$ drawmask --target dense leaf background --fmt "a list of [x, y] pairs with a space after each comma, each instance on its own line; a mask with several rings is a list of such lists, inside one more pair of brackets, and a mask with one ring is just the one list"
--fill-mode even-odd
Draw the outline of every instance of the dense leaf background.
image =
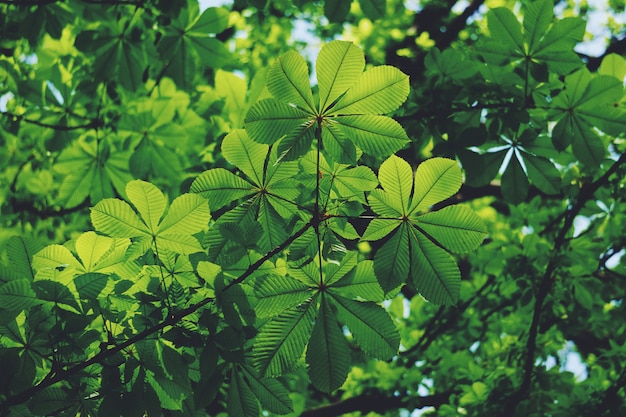
[[[177, 0], [4, 0], [0, 10], [0, 416], [259, 416], [404, 415], [471, 416], [616, 416], [626, 414], [626, 256], [626, 192], [625, 10], [621, 2], [519, 1], [280, 0], [238, 0], [220, 3]], [[581, 52], [602, 28], [607, 43], [593, 57]]]

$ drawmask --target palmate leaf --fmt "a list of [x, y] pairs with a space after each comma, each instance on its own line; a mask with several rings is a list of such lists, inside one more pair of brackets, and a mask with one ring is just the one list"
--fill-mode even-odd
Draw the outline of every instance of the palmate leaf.
[[126, 191], [130, 201], [134, 204], [139, 212], [139, 217], [127, 202], [115, 199], [106, 199], [101, 201], [92, 208], [91, 215], [92, 222], [96, 229], [113, 237], [134, 238], [135, 256], [140, 256], [143, 249], [153, 241], [158, 246], [183, 254], [193, 253], [202, 250], [198, 241], [191, 235], [204, 229], [207, 225], [210, 218], [210, 214], [207, 202], [204, 198], [196, 194], [182, 194], [173, 201], [164, 217], [157, 225], [153, 223], [162, 217], [165, 199], [160, 191], [153, 185], [147, 182], [139, 180], [134, 180], [127, 184]]
[[311, 300], [285, 311], [273, 318], [261, 328], [253, 346], [253, 356], [255, 366], [261, 376], [270, 377], [276, 377], [292, 369], [302, 354], [310, 337], [315, 316], [315, 300]]
[[523, 29], [513, 12], [509, 8], [502, 7], [490, 10], [487, 14], [487, 25], [491, 39], [479, 45], [477, 49], [482, 56], [494, 63], [501, 64], [511, 60], [521, 63], [525, 62], [538, 61], [547, 63], [549, 67], [558, 73], [564, 75], [581, 66], [581, 60], [573, 50], [574, 46], [581, 41], [585, 32], [585, 21], [580, 18], [566, 18], [554, 22], [553, 2], [549, 0], [538, 0], [528, 6], [524, 19]]
[[570, 143], [575, 156], [584, 163], [592, 167], [600, 166], [607, 150], [593, 127], [611, 135], [618, 135], [626, 129], [626, 111], [622, 108], [614, 106], [624, 97], [624, 88], [621, 80], [608, 75], [598, 75], [593, 77], [585, 67], [578, 71], [565, 77], [565, 88], [552, 102], [552, 112], [553, 117], [561, 118], [553, 130], [552, 135], [553, 144], [559, 150], [564, 150]]
[[460, 275], [455, 263], [446, 252], [467, 253], [480, 245], [487, 232], [483, 221], [468, 208], [460, 206], [449, 206], [439, 211], [423, 214], [426, 209], [456, 193], [460, 187], [462, 178], [460, 169], [455, 161], [442, 158], [432, 158], [420, 164], [414, 176], [408, 163], [396, 156], [391, 156], [379, 168], [379, 180], [383, 188], [374, 190], [369, 195], [370, 206], [381, 218], [372, 220], [363, 235], [363, 240], [378, 240], [389, 236], [388, 240], [379, 248], [374, 257], [374, 270], [383, 291], [387, 294], [409, 280], [424, 297], [435, 303], [454, 303], [458, 297], [458, 289], [460, 285]]
[[35, 240], [26, 238], [19, 236], [11, 236], [6, 243], [6, 251], [10, 267], [21, 278], [25, 278], [34, 279], [34, 273], [31, 264], [33, 255], [40, 250], [41, 246]]
[[106, 140], [100, 142], [83, 140], [78, 140], [71, 146], [66, 148], [59, 156], [54, 166], [55, 171], [60, 173], [64, 176], [59, 189], [58, 200], [65, 207], [73, 207], [79, 205], [89, 196], [91, 201], [95, 203], [103, 198], [115, 196], [115, 191], [124, 195], [124, 184], [132, 179], [128, 166], [128, 152], [112, 151]]
[[395, 110], [405, 101], [409, 91], [408, 77], [396, 68], [389, 66], [375, 67], [363, 73], [365, 62], [363, 52], [350, 42], [332, 41], [322, 48], [316, 62], [319, 92], [319, 102], [316, 107], [309, 83], [305, 59], [293, 52], [282, 55], [268, 71], [268, 89], [274, 98], [261, 100], [251, 107], [245, 119], [245, 125], [251, 139], [262, 144], [272, 144], [281, 139], [279, 152], [280, 160], [295, 160], [309, 151], [314, 138], [318, 139], [320, 148], [328, 158], [340, 163], [355, 163], [358, 154], [355, 145], [368, 154], [386, 156], [402, 148], [409, 140], [403, 128], [392, 119], [381, 114]]
[[130, 181], [126, 187], [126, 191], [128, 198], [133, 204], [138, 211], [143, 221], [147, 226], [151, 234], [156, 234], [157, 227], [166, 208], [166, 199], [157, 187], [148, 183], [137, 181]]
[[501, 191], [504, 198], [514, 204], [518, 204], [526, 198], [528, 192], [529, 184], [528, 179], [514, 150], [511, 150], [511, 157], [506, 169], [502, 175], [501, 184]]
[[331, 392], [341, 387], [347, 376], [351, 366], [350, 350], [340, 327], [324, 295], [322, 293], [319, 313], [315, 322], [306, 354], [306, 360], [311, 381], [316, 388], [324, 392]]

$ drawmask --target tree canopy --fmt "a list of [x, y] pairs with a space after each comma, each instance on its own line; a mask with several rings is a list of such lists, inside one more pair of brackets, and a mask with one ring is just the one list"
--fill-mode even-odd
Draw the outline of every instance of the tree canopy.
[[[219, 2], [187, 0], [0, 0], [0, 370], [0, 416], [375, 416], [407, 416], [416, 411], [432, 416], [614, 416], [626, 414], [626, 111], [626, 32], [623, 3], [538, 0], [405, 1], [395, 0], [240, 0]], [[595, 55], [581, 48], [602, 31], [607, 43]]]

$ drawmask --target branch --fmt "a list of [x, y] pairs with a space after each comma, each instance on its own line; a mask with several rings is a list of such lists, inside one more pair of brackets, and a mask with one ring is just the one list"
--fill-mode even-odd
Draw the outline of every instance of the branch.
[[575, 217], [580, 213], [586, 202], [593, 198], [596, 191], [601, 187], [608, 184], [610, 176], [614, 174], [622, 164], [626, 163], [626, 152], [595, 182], [582, 187], [575, 204], [570, 205], [566, 213], [564, 223], [556, 238], [552, 255], [540, 283], [536, 296], [532, 320], [526, 345], [526, 350], [523, 368], [524, 376], [519, 388], [507, 402], [507, 411], [512, 414], [519, 402], [527, 398], [530, 390], [534, 366], [535, 352], [540, 319], [543, 309], [544, 302], [551, 290], [554, 282], [554, 274], [558, 265], [558, 261], [561, 251], [567, 242], [566, 236], [572, 227]]
[[74, 126], [60, 125], [55, 125], [42, 122], [24, 117], [24, 115], [17, 115], [7, 112], [0, 112], [0, 114], [13, 119], [46, 128], [49, 128], [60, 131], [69, 131], [83, 129], [87, 129], [98, 128], [104, 126], [104, 122], [99, 119], [93, 119], [88, 123], [81, 125]]
[[454, 18], [451, 23], [447, 26], [446, 31], [442, 33], [434, 39], [438, 48], [442, 50], [450, 46], [451, 43], [458, 38], [459, 33], [466, 27], [468, 18], [474, 14], [484, 2], [484, 0], [472, 0], [462, 13]]
[[244, 273], [224, 287], [224, 291], [232, 287], [237, 284], [241, 283], [259, 268], [263, 263], [271, 258], [283, 250], [299, 237], [303, 235], [312, 225], [312, 221], [310, 221], [292, 235], [281, 244], [265, 254], [265, 255], [254, 263], [249, 266]]
[[299, 417], [324, 417], [339, 416], [351, 412], [359, 411], [363, 413], [372, 412], [383, 413], [390, 410], [402, 408], [412, 410], [430, 406], [437, 407], [448, 403], [449, 396], [453, 393], [449, 392], [422, 397], [405, 397], [384, 395], [379, 392], [374, 393], [368, 393], [327, 404], [306, 410]]
[[[33, 6], [44, 6], [60, 2], [63, 2], [63, 0], [0, 0], [0, 4], [6, 4], [10, 6], [22, 6], [26, 7]], [[127, 5], [142, 6], [145, 4], [145, 0], [81, 0], [85, 3], [99, 5]]]
[[34, 395], [48, 387], [67, 378], [72, 375], [94, 364], [99, 363], [128, 347], [169, 326], [175, 325], [185, 317], [193, 313], [214, 300], [211, 298], [207, 298], [200, 302], [170, 315], [162, 322], [141, 332], [125, 341], [108, 349], [102, 351], [89, 359], [74, 366], [55, 373], [51, 372], [38, 384], [15, 395], [7, 398], [4, 402], [0, 404], [0, 413], [7, 416], [10, 407], [26, 402]]
[[63, 0], [0, 0], [0, 4], [6, 4], [10, 6], [22, 6], [26, 7], [33, 6], [43, 6], [51, 4], [56, 3]]
[[[213, 298], [207, 298], [182, 310], [172, 313], [163, 321], [158, 324], [143, 331], [123, 342], [108, 349], [104, 350], [83, 362], [81, 362], [74, 366], [55, 373], [51, 372], [41, 381], [36, 385], [8, 398], [2, 403], [0, 403], [0, 415], [4, 416], [8, 414], [10, 407], [26, 402], [33, 396], [39, 392], [52, 385], [61, 381], [93, 364], [100, 363], [111, 356], [136, 343], [147, 338], [168, 326], [173, 326], [177, 324], [185, 317], [195, 312], [202, 307], [208, 304], [214, 300]], [[256, 270], [265, 262], [284, 249], [296, 239], [302, 235], [311, 225], [311, 221], [296, 232], [280, 245], [268, 252], [256, 262], [250, 265], [244, 273], [225, 287], [224, 291], [233, 286], [242, 282]]]

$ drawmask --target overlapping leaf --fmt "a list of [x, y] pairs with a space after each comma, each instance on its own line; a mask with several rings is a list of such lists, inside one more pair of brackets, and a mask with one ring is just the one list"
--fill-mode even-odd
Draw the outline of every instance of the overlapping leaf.
[[422, 163], [414, 174], [408, 163], [397, 156], [392, 156], [381, 165], [378, 176], [382, 187], [371, 192], [369, 198], [372, 209], [381, 216], [370, 223], [363, 236], [363, 240], [378, 240], [387, 236], [391, 236], [376, 253], [374, 259], [374, 270], [383, 289], [388, 293], [408, 281], [426, 298], [433, 303], [453, 303], [458, 299], [460, 284], [460, 275], [457, 265], [448, 252], [464, 253], [474, 249], [481, 243], [486, 234], [485, 226], [475, 213], [465, 206], [451, 206], [438, 211], [423, 214], [429, 207], [451, 196], [459, 190], [462, 178], [460, 168], [455, 161], [442, 158], [432, 158]]
[[[249, 230], [255, 230], [254, 224], [260, 224], [263, 232], [258, 240], [261, 248], [266, 251], [280, 245], [286, 237], [285, 228], [285, 221], [297, 213], [297, 206], [294, 202], [298, 197], [299, 193], [293, 178], [298, 171], [297, 162], [277, 162], [277, 151], [264, 144], [254, 142], [249, 139], [246, 131], [238, 129], [228, 134], [222, 142], [222, 151], [225, 158], [241, 170], [247, 178], [242, 178], [223, 168], [216, 168], [205, 171], [195, 179], [191, 186], [191, 191], [207, 198], [214, 211], [220, 210], [235, 201], [243, 201], [238, 206], [219, 217], [218, 227], [209, 232], [214, 249], [230, 244], [224, 240], [224, 230], [219, 231], [220, 227], [230, 228], [239, 225]], [[227, 223], [234, 224], [233, 226], [224, 225]]]
[[363, 72], [365, 63], [362, 51], [350, 42], [333, 41], [322, 48], [316, 62], [319, 92], [319, 102], [315, 103], [310, 87], [307, 66], [304, 58], [294, 52], [289, 52], [281, 56], [268, 71], [268, 88], [273, 97], [259, 102], [249, 110], [245, 123], [250, 138], [259, 143], [272, 144], [280, 140], [281, 159], [294, 160], [309, 151], [313, 136], [316, 132], [322, 141], [321, 148], [331, 160], [342, 163], [356, 163], [355, 145], [368, 154], [386, 156], [402, 148], [409, 141], [403, 128], [391, 118], [381, 115], [393, 111], [399, 107], [407, 97], [409, 89], [408, 77], [396, 68], [388, 66], [375, 67]]
[[176, 198], [172, 203], [166, 213], [166, 200], [162, 193], [152, 184], [139, 180], [135, 180], [127, 183], [126, 190], [129, 201], [137, 208], [138, 213], [125, 201], [117, 199], [104, 199], [91, 209], [91, 219], [95, 228], [99, 231], [115, 238], [131, 238], [133, 242], [131, 248], [135, 256], [140, 256], [152, 245], [154, 250], [158, 252], [159, 247], [181, 254], [188, 254], [201, 251], [202, 247], [196, 238], [192, 235], [206, 229], [210, 216], [208, 205], [205, 199], [196, 194], [184, 194]]
[[[259, 300], [254, 309], [272, 317], [261, 329], [255, 341], [253, 354], [256, 366], [261, 375], [277, 376], [291, 369], [302, 354], [307, 344], [306, 359], [312, 383], [320, 390], [330, 392], [340, 387], [346, 379], [350, 366], [349, 346], [340, 327], [345, 324], [352, 333], [356, 344], [365, 352], [373, 357], [388, 359], [396, 353], [399, 345], [399, 335], [392, 321], [383, 308], [375, 303], [383, 300], [383, 292], [376, 278], [371, 261], [357, 263], [357, 252], [349, 252], [339, 264], [325, 263], [321, 272], [316, 261], [297, 268], [289, 268], [287, 276], [270, 275], [257, 279], [255, 286]], [[334, 311], [341, 312], [337, 316]]]
[[611, 135], [621, 135], [626, 129], [626, 111], [617, 104], [624, 98], [623, 80], [610, 75], [592, 75], [585, 67], [578, 71], [565, 77], [565, 88], [552, 102], [551, 116], [560, 119], [553, 130], [552, 139], [554, 146], [559, 150], [563, 150], [571, 144], [574, 155], [585, 164], [591, 167], [598, 167], [604, 158], [606, 151], [605, 147], [594, 128], [598, 129]]
[[477, 52], [491, 62], [498, 63], [509, 61], [525, 62], [527, 64], [531, 62], [545, 62], [552, 69], [560, 74], [566, 74], [581, 66], [581, 60], [573, 50], [574, 46], [581, 41], [585, 32], [585, 21], [578, 17], [565, 18], [554, 22], [553, 2], [549, 0], [539, 0], [529, 5], [524, 18], [523, 29], [516, 17], [510, 9], [503, 7], [492, 9], [487, 14], [488, 27], [491, 39], [479, 45]]

